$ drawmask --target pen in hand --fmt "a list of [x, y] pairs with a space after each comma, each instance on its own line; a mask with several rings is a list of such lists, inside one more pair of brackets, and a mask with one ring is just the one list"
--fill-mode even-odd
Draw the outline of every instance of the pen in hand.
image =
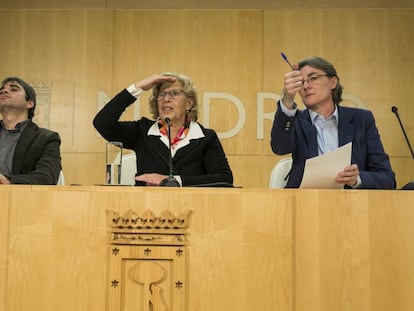
[[[285, 98], [287, 103], [292, 107], [287, 109], [292, 109], [294, 104], [294, 95], [292, 96], [286, 96], [285, 91], [286, 93], [286, 88], [285, 86], [283, 93], [282, 91], [281, 103], [284, 102], [284, 98]], [[282, 52], [281, 51], [281, 56], [290, 67], [292, 70], [296, 70], [295, 69], [291, 63], [289, 61], [286, 55]], [[287, 107], [285, 103], [283, 103], [286, 107]]]
[[281, 55], [282, 57], [285, 61], [290, 67], [292, 70], [295, 70], [293, 66], [289, 61], [286, 55], [282, 52], [281, 51]]

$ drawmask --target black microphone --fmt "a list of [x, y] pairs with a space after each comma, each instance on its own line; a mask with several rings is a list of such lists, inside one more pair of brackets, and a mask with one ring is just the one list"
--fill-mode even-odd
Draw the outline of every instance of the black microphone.
[[166, 117], [165, 120], [166, 125], [167, 123], [168, 128], [168, 132], [169, 150], [169, 175], [168, 177], [161, 181], [160, 186], [175, 187], [180, 187], [180, 185], [178, 181], [174, 178], [173, 174], [172, 155], [171, 136], [171, 122], [170, 118]]
[[[414, 153], [408, 138], [403, 125], [401, 121], [399, 116], [398, 109], [396, 106], [392, 106], [391, 110], [396, 116], [398, 120], [403, 133], [408, 146], [411, 153], [412, 158], [414, 159]], [[401, 188], [401, 190], [414, 190], [414, 181], [410, 181]]]
[[407, 144], [411, 153], [412, 158], [414, 159], [414, 153], [408, 138], [406, 132], [402, 123], [398, 112], [398, 108], [396, 106], [392, 106], [391, 110], [396, 116], [398, 120], [404, 136]]

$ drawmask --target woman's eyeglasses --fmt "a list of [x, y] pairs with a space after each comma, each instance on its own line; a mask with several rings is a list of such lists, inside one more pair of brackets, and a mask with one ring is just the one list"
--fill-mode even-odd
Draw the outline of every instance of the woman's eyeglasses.
[[165, 91], [160, 91], [158, 94], [158, 95], [157, 99], [160, 100], [164, 99], [167, 95], [171, 97], [172, 98], [174, 98], [182, 94], [186, 94], [184, 90], [178, 89], [173, 89], [175, 90]]
[[324, 74], [325, 75], [321, 74], [316, 74], [311, 76], [307, 79], [304, 79], [302, 82], [304, 86], [305, 82], [307, 82], [307, 83], [312, 85], [315, 84], [318, 79], [325, 76], [328, 77], [330, 77], [330, 75]]

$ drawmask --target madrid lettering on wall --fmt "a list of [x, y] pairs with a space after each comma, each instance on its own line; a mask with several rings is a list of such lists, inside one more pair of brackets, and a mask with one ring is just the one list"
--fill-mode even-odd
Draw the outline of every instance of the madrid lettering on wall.
[[[228, 139], [233, 137], [239, 133], [244, 127], [246, 120], [246, 110], [242, 100], [233, 94], [222, 92], [205, 92], [202, 96], [202, 100], [200, 104], [203, 112], [202, 117], [202, 122], [205, 127], [210, 127], [211, 106], [214, 104], [215, 100], [224, 100], [230, 105], [234, 105], [237, 111], [238, 115], [236, 123], [229, 126], [229, 129], [223, 132], [217, 132], [220, 139]], [[266, 120], [273, 122], [274, 115], [276, 110], [276, 104], [280, 98], [280, 94], [264, 92], [265, 93], [257, 93], [256, 100], [256, 139], [260, 140], [264, 140], [264, 125]], [[365, 106], [360, 99], [352, 95], [342, 94], [344, 103], [348, 106], [350, 105], [360, 108], [365, 108]], [[97, 106], [97, 112], [111, 99], [104, 91], [99, 91], [97, 97], [98, 101]], [[141, 106], [141, 101], [139, 97], [133, 105], [133, 117], [135, 121], [141, 118], [140, 110]], [[265, 111], [265, 101], [269, 100], [273, 100], [275, 109], [272, 111]]]

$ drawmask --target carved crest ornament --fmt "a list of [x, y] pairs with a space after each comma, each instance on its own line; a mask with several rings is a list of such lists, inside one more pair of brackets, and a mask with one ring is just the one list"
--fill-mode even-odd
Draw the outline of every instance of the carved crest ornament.
[[186, 231], [188, 227], [191, 211], [187, 211], [176, 216], [168, 210], [164, 210], [159, 216], [149, 210], [145, 210], [142, 215], [130, 210], [121, 215], [117, 212], [110, 210], [107, 213], [108, 226], [110, 230], [110, 257], [108, 293], [106, 304], [106, 311], [136, 310], [143, 311], [160, 311], [185, 310], [186, 292], [186, 259], [187, 255], [186, 242]]

